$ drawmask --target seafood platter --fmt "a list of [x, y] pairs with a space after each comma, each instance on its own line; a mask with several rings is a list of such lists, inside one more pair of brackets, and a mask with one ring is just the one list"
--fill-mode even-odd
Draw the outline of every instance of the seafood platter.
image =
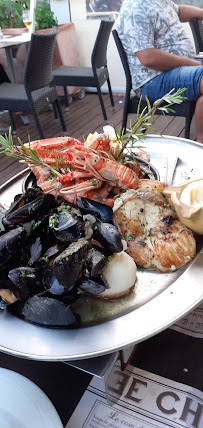
[[[203, 293], [202, 281], [203, 257], [201, 253], [203, 229], [203, 198], [202, 145], [189, 140], [167, 136], [146, 136], [137, 149], [130, 153], [122, 150], [111, 129], [107, 128], [103, 134], [90, 134], [84, 143], [69, 137], [62, 137], [25, 143], [17, 147], [16, 157], [27, 163], [29, 167], [0, 187], [1, 219], [0, 252], [0, 349], [5, 352], [24, 357], [50, 361], [71, 360], [94, 357], [115, 351], [141, 341], [167, 328], [189, 312], [202, 301]], [[178, 156], [178, 163], [174, 174], [172, 187], [166, 184], [167, 163], [172, 151]]]

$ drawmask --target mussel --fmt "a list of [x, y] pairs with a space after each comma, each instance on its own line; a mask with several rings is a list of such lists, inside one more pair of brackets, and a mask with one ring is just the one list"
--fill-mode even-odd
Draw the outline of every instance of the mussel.
[[61, 254], [55, 258], [53, 265], [53, 272], [55, 276], [62, 285], [68, 289], [72, 288], [82, 276], [83, 270], [83, 266], [84, 268], [86, 262], [86, 258], [90, 245], [89, 241], [81, 237], [78, 241], [71, 244]]
[[48, 267], [45, 270], [43, 277], [43, 285], [46, 290], [50, 293], [56, 295], [62, 295], [66, 292], [67, 288], [62, 285], [55, 276], [53, 272], [53, 265], [51, 262]]
[[91, 248], [88, 253], [87, 255], [86, 266], [87, 271], [88, 270], [90, 278], [101, 274], [106, 266], [108, 259], [105, 255], [96, 249], [95, 248]]
[[54, 214], [50, 218], [49, 223], [54, 232], [55, 236], [59, 241], [67, 243], [71, 243], [77, 241], [81, 237], [82, 237], [84, 226], [82, 221], [82, 217], [79, 210], [72, 208], [68, 205], [63, 205], [58, 208], [58, 212]]
[[53, 328], [74, 326], [76, 322], [76, 318], [69, 306], [66, 305], [62, 302], [53, 298], [48, 297], [39, 295], [35, 295], [27, 300], [23, 305], [18, 302], [11, 306], [9, 310], [16, 315], [22, 317], [25, 321], [44, 326]]
[[14, 292], [18, 299], [25, 299], [35, 294], [36, 294], [43, 289], [43, 288], [40, 281], [38, 277], [37, 269], [32, 267], [24, 266], [26, 267], [18, 267], [9, 271], [8, 276], [8, 277], [12, 282], [15, 286], [15, 290]]
[[113, 217], [113, 211], [111, 207], [107, 205], [90, 199], [83, 197], [76, 197], [76, 202], [78, 206], [83, 214], [91, 214], [98, 218], [104, 222], [111, 222]]
[[94, 278], [83, 280], [81, 284], [80, 285], [80, 289], [85, 293], [96, 295], [100, 294], [104, 292], [106, 288], [104, 283], [99, 282], [99, 278]]
[[2, 269], [11, 265], [15, 265], [20, 258], [22, 249], [23, 239], [25, 235], [25, 232], [23, 227], [19, 226], [18, 228], [12, 229], [0, 236], [0, 269]]
[[[28, 202], [27, 201], [27, 199], [26, 194], [23, 198], [23, 202], [27, 202], [27, 203], [22, 204], [19, 208], [15, 209], [11, 209], [11, 211], [6, 213], [5, 216], [7, 220], [8, 221], [15, 224], [22, 224], [31, 220], [34, 219], [38, 218], [39, 215], [42, 215], [49, 212], [51, 209], [56, 207], [56, 200], [54, 196], [50, 194], [46, 194], [39, 190], [35, 198]], [[32, 190], [30, 188], [27, 192]]]
[[93, 225], [93, 238], [101, 244], [104, 248], [106, 250], [111, 253], [115, 253], [114, 252], [118, 253], [122, 251], [123, 249], [123, 245], [122, 241], [121, 236], [117, 228], [113, 225], [109, 223], [104, 223], [98, 219], [96, 219], [96, 221]]

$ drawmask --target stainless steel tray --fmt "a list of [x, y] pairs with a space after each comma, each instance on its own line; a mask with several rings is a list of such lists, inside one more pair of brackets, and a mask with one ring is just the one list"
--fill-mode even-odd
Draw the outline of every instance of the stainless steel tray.
[[[86, 325], [91, 322], [90, 314], [92, 314], [92, 321], [97, 324], [74, 330], [49, 329], [32, 325], [25, 322], [4, 311], [0, 312], [0, 349], [7, 353], [27, 358], [50, 361], [68, 361], [79, 359], [90, 358], [110, 353], [146, 339], [168, 327], [189, 312], [202, 301], [203, 295], [202, 275], [203, 271], [203, 256], [199, 253], [191, 264], [174, 273], [168, 274], [153, 273], [146, 271], [138, 271], [138, 280], [134, 292], [130, 297], [113, 302], [96, 303], [91, 299], [84, 302], [88, 307], [88, 319]], [[165, 180], [171, 152], [180, 158], [174, 175], [174, 183], [179, 183], [189, 178], [202, 176], [203, 146], [190, 140], [167, 136], [161, 137], [148, 136], [143, 145], [151, 157], [151, 162], [160, 172], [161, 180]], [[21, 192], [22, 182], [22, 172], [0, 188], [0, 203], [9, 206], [15, 194]]]

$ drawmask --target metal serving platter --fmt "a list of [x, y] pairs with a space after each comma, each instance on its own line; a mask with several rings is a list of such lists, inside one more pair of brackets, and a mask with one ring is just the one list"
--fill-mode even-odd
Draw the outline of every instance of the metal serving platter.
[[[170, 274], [162, 274], [145, 270], [138, 270], [138, 279], [134, 290], [128, 298], [106, 302], [99, 302], [95, 299], [83, 299], [81, 312], [83, 319], [83, 328], [70, 330], [58, 329], [52, 329], [36, 326], [19, 319], [6, 311], [0, 311], [0, 350], [7, 353], [26, 358], [48, 361], [67, 361], [90, 358], [108, 354], [144, 340], [158, 333], [171, 325], [201, 303], [203, 296], [203, 256], [199, 251], [194, 260], [182, 269]], [[166, 136], [148, 136], [142, 145], [150, 155], [151, 162], [159, 171], [161, 180], [166, 181], [167, 170], [172, 155], [178, 156], [178, 162], [173, 180], [174, 184], [178, 184], [190, 178], [202, 176], [203, 146], [198, 143], [181, 138]], [[9, 206], [13, 199], [14, 195], [21, 192], [24, 177], [20, 173], [0, 188], [0, 201], [3, 206]], [[200, 249], [203, 242], [200, 237], [198, 249]]]

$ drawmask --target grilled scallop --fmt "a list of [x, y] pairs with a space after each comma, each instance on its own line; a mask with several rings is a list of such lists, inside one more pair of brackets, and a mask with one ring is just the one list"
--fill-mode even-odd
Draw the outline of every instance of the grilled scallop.
[[114, 221], [119, 230], [127, 242], [127, 251], [137, 264], [145, 268], [165, 272], [174, 271], [187, 263], [195, 256], [196, 250], [196, 243], [192, 232], [178, 220], [163, 193], [162, 193], [167, 185], [163, 183], [153, 180], [148, 180], [142, 179], [139, 183], [137, 190], [129, 190], [122, 194], [120, 198], [116, 199], [114, 206]]

